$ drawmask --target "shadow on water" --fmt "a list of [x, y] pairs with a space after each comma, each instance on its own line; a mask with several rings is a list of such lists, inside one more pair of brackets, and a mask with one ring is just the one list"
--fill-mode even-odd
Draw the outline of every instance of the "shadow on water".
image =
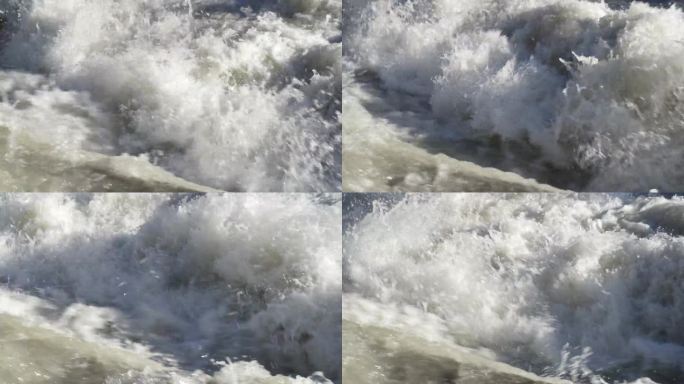
[[248, 16], [255, 13], [270, 11], [278, 13], [282, 16], [289, 17], [294, 16], [295, 14], [306, 10], [308, 2], [304, 1], [290, 0], [291, 1], [273, 0], [213, 0], [215, 1], [206, 2], [193, 6], [195, 16], [228, 13], [237, 14], [243, 16]]
[[[663, 7], [668, 7], [674, 5], [680, 6], [684, 5], [684, 1], [680, 0], [638, 0], [639, 2], [643, 2], [648, 4], [652, 6]], [[636, 2], [635, 0], [604, 0], [611, 8], [616, 9], [623, 9], [628, 8], [630, 4]]]
[[562, 189], [581, 190], [589, 183], [591, 174], [574, 166], [562, 168], [545, 159], [541, 149], [524, 137], [520, 140], [506, 139], [497, 134], [471, 132], [467, 129], [463, 130], [455, 122], [439, 120], [434, 117], [428, 96], [412, 94], [387, 89], [378, 75], [367, 69], [355, 73], [355, 81], [374, 97], [359, 101], [371, 115], [387, 121], [411, 137], [410, 144], [417, 146], [434, 155], [441, 154], [458, 160], [470, 162], [485, 168], [493, 168], [506, 172], [511, 172]]
[[405, 198], [405, 194], [401, 193], [344, 193], [342, 201], [343, 232], [347, 232], [353, 229], [355, 225], [359, 223], [366, 215], [372, 212], [374, 208], [379, 206], [388, 209], [394, 206]]
[[21, 20], [21, 15], [26, 12], [30, 7], [30, 3], [27, 1], [11, 0], [0, 0], [0, 57], [2, 54], [2, 48], [10, 39], [12, 35], [19, 27]]

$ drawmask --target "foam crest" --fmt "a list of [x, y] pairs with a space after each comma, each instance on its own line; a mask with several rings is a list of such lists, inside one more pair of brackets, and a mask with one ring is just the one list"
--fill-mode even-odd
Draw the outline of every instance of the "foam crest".
[[[20, 3], [23, 10], [16, 15], [14, 30], [3, 47], [0, 66], [45, 75], [53, 84], [54, 91], [41, 95], [53, 104], [59, 103], [60, 92], [76, 92], [90, 99], [86, 108], [92, 114], [105, 117], [105, 122], [83, 121], [83, 131], [92, 132], [86, 143], [75, 145], [77, 150], [107, 145], [115, 155], [128, 154], [141, 157], [187, 180], [219, 189], [249, 191], [316, 191], [338, 189], [339, 179], [340, 44], [334, 42], [339, 32], [339, 7], [335, 1], [282, 1], [262, 6], [255, 2], [241, 12], [238, 4], [194, 1], [143, 1], [123, 0], [96, 3], [82, 0], [59, 1], [38, 0]], [[10, 100], [2, 100], [10, 115], [49, 117], [54, 112], [33, 108], [45, 103], [29, 92], [20, 106]], [[46, 124], [31, 125], [20, 119], [1, 122], [15, 132], [37, 132]], [[74, 124], [58, 120], [61, 126], [71, 128]], [[106, 130], [108, 138], [99, 137]]]
[[460, 2], [379, 0], [348, 8], [353, 13], [346, 51], [356, 70], [374, 72], [388, 91], [391, 108], [404, 111], [411, 98], [417, 98], [427, 109], [420, 111], [424, 120], [433, 120], [438, 128], [431, 131], [417, 126], [412, 134], [420, 139], [447, 141], [456, 137], [478, 139], [493, 137], [517, 143], [510, 152], [524, 150], [528, 167], [520, 172], [536, 177], [544, 177], [535, 173], [536, 162], [546, 162], [569, 173], [579, 170], [589, 175], [590, 181], [575, 187], [590, 190], [641, 190], [655, 188], [674, 191], [684, 178], [675, 164], [681, 156], [680, 145], [684, 114], [682, 101], [684, 45], [680, 37], [684, 28], [684, 13], [678, 6], [660, 7], [632, 1], [627, 7], [613, 8], [604, 2], [541, 0]]
[[[0, 273], [3, 283], [0, 299], [7, 303], [2, 312], [87, 342], [144, 353], [152, 361], [159, 361], [178, 369], [181, 376], [200, 370], [210, 374], [221, 369], [217, 362], [252, 362], [268, 373], [307, 377], [320, 370], [319, 376], [339, 380], [341, 289], [341, 272], [338, 197], [229, 195], [112, 195], [5, 195], [0, 206]], [[15, 298], [20, 294], [27, 295], [26, 301]], [[274, 380], [290, 380], [283, 376]]]
[[429, 340], [466, 347], [537, 374], [560, 376], [576, 382], [602, 379], [615, 383], [647, 377], [663, 383], [675, 382], [682, 377], [681, 359], [684, 340], [677, 324], [684, 320], [684, 292], [681, 288], [684, 243], [681, 237], [681, 216], [676, 214], [684, 205], [681, 199], [619, 197], [603, 195], [453, 195], [442, 196], [416, 195], [388, 205], [379, 203], [345, 234], [345, 317], [357, 323], [397, 330]]

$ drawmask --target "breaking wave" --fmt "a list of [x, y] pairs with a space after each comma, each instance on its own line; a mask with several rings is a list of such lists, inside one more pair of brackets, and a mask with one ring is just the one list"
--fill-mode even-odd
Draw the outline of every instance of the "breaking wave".
[[[560, 378], [577, 383], [680, 383], [684, 378], [684, 333], [679, 325], [684, 321], [684, 200], [678, 198], [599, 195], [519, 194], [515, 195], [449, 194], [377, 197], [366, 197], [345, 215], [344, 260], [344, 318], [350, 334], [363, 334], [359, 340], [378, 339], [364, 347], [361, 342], [345, 344], [345, 374], [377, 378], [379, 383], [397, 383], [408, 375], [416, 382], [458, 382], [462, 381], [429, 381], [449, 376], [467, 378], [480, 373], [479, 383], [547, 383]], [[507, 381], [495, 375], [511, 374]], [[358, 362], [368, 360], [377, 362], [365, 365]]]
[[[562, 188], [599, 191], [645, 191], [653, 188], [676, 193], [684, 182], [684, 173], [681, 166], [684, 120], [684, 13], [679, 6], [660, 1], [644, 2], [615, 1], [607, 3], [584, 0], [490, 0], [484, 1], [410, 0], [349, 1], [345, 46], [349, 79], [345, 95], [363, 102], [375, 119], [375, 125], [392, 125], [395, 136], [434, 152], [511, 172]], [[369, 141], [376, 136], [372, 124], [357, 132]], [[373, 93], [385, 103], [368, 101]]]
[[79, 382], [116, 383], [317, 383], [340, 382], [341, 250], [339, 195], [158, 195], [154, 194], [48, 195], [0, 195], [0, 371], [4, 383], [63, 384]]
[[334, 191], [340, 188], [341, 43], [340, 39], [340, 0], [217, 1], [213, 0], [33, 0], [1, 0], [0, 5], [0, 142], [6, 154], [0, 165], [0, 188], [11, 191], [42, 190], [103, 190], [126, 191], [160, 190], [301, 191]]

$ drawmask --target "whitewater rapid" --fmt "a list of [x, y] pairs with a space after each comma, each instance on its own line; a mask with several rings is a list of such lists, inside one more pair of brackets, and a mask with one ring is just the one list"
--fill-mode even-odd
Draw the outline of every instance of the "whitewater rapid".
[[66, 195], [4, 194], [0, 196], [0, 374], [3, 384], [60, 384], [83, 383], [130, 384], [157, 383], [195, 384], [340, 383], [341, 342], [341, 204], [339, 195], [269, 195], [132, 194]]
[[176, 0], [0, 0], [0, 153], [0, 191], [209, 191], [213, 189], [236, 191], [338, 191], [341, 185], [341, 60], [341, 0], [268, 0], [264, 1]]
[[684, 126], [684, 12], [678, 2], [655, 1], [523, 0], [351, 0], [344, 2], [344, 189], [351, 191], [508, 191], [547, 190], [551, 187], [589, 191], [646, 191], [653, 188], [677, 193], [684, 182], [683, 159]]
[[449, 194], [381, 195], [345, 195], [345, 214], [343, 296], [343, 373], [361, 383], [443, 382], [493, 384], [526, 383], [587, 383], [591, 384], [646, 383], [675, 384], [684, 381], [684, 229], [684, 199], [649, 196], [574, 194]]

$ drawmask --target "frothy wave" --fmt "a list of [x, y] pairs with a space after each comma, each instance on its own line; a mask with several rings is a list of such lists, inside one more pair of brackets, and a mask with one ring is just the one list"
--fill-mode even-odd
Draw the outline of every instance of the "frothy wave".
[[435, 128], [413, 127], [413, 135], [435, 141], [462, 138], [496, 137], [516, 143], [509, 151], [525, 149], [527, 167], [520, 172], [543, 179], [533, 164], [548, 163], [566, 173], [586, 172], [588, 181], [559, 186], [598, 191], [659, 189], [676, 192], [684, 180], [680, 166], [684, 112], [684, 11], [676, 6], [658, 7], [639, 2], [613, 8], [604, 3], [581, 0], [450, 1], [432, 0], [401, 1], [380, 0], [367, 3], [351, 2], [349, 6], [351, 28], [344, 48], [356, 71], [371, 71], [377, 75], [396, 110], [410, 110], [411, 98], [419, 99], [424, 119], [434, 120]]
[[[339, 197], [223, 195], [5, 195], [0, 198], [0, 323], [4, 316], [15, 316], [29, 330], [1, 336], [9, 340], [50, 330], [66, 340], [63, 353], [45, 344], [41, 353], [8, 366], [13, 380], [22, 372], [22, 366], [46, 356], [52, 360], [75, 355], [107, 368], [98, 376], [80, 378], [89, 382], [119, 377], [110, 372], [130, 370], [135, 377], [168, 378], [171, 372], [181, 378], [197, 377], [198, 383], [211, 382], [208, 375], [224, 378], [226, 383], [290, 381], [287, 375], [313, 378], [314, 382], [339, 381], [341, 296], [341, 253]], [[68, 377], [72, 362], [57, 367], [36, 365], [36, 372], [57, 378]], [[16, 355], [34, 340], [53, 340], [57, 337], [30, 336], [7, 355]], [[139, 364], [124, 363], [137, 359]]]
[[[333, 0], [307, 1], [239, 2], [167, 0], [137, 1], [37, 0], [33, 1], [3, 0], [0, 5], [3, 14], [0, 63], [2, 84], [0, 127], [9, 130], [11, 136], [29, 135], [64, 152], [95, 151], [106, 155], [134, 155], [189, 181], [219, 189], [246, 191], [323, 191], [340, 189], [340, 125], [337, 118], [341, 108], [339, 20], [341, 3]], [[90, 189], [74, 183], [71, 189]]]
[[[371, 211], [364, 218], [348, 227], [345, 237], [345, 319], [364, 326], [370, 334], [374, 328], [411, 335], [426, 343], [436, 343], [430, 354], [446, 358], [448, 349], [469, 348], [468, 355], [504, 362], [540, 375], [565, 378], [577, 383], [618, 383], [649, 378], [659, 383], [679, 383], [684, 377], [684, 337], [679, 326], [684, 319], [683, 259], [684, 249], [682, 218], [684, 200], [677, 198], [588, 195], [453, 195], [420, 195], [393, 199], [392, 204], [375, 201], [359, 211]], [[416, 362], [433, 359], [425, 356]]]

